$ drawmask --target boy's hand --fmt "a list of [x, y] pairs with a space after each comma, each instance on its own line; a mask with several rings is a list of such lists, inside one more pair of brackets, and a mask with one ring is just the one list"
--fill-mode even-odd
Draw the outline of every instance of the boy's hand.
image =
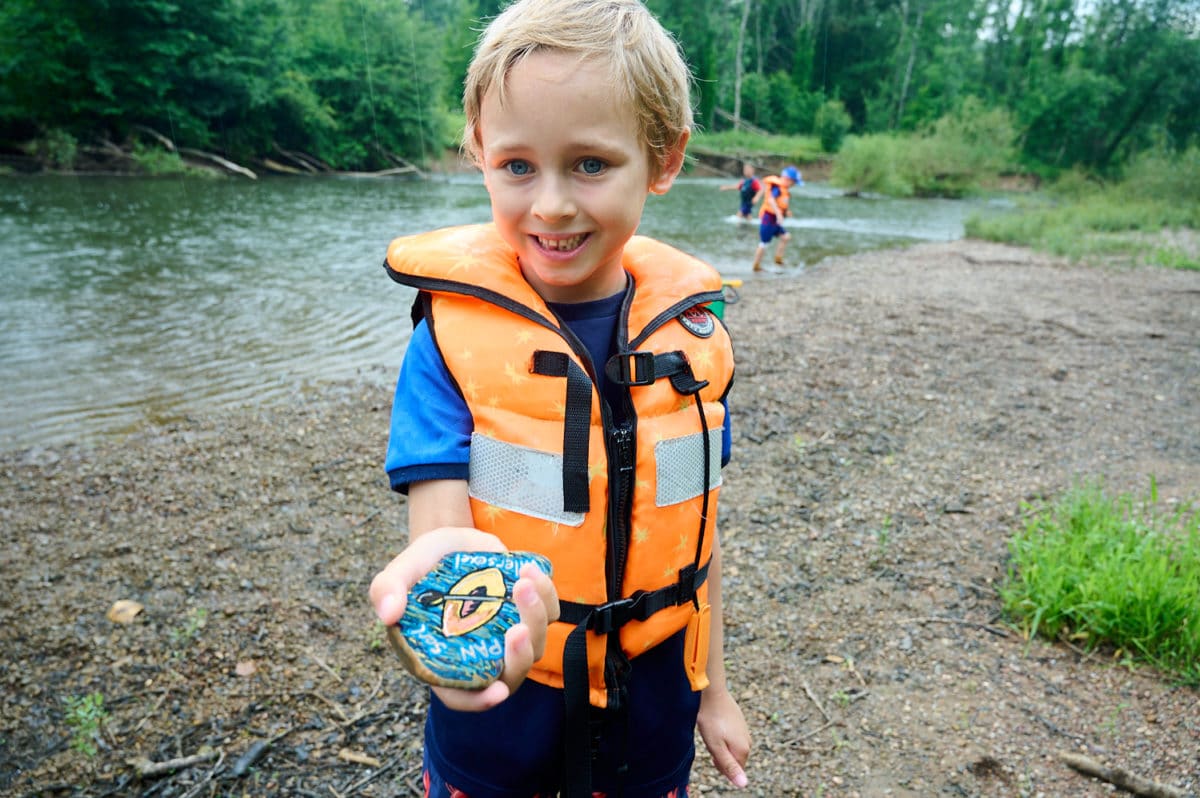
[[715, 767], [736, 787], [743, 788], [749, 784], [744, 768], [748, 759], [751, 743], [749, 731], [742, 712], [734, 699], [727, 689], [711, 685], [702, 692], [697, 726]]
[[[462, 711], [480, 711], [499, 704], [521, 685], [533, 664], [544, 652], [547, 626], [559, 616], [557, 593], [551, 580], [534, 565], [527, 565], [521, 571], [521, 577], [513, 587], [513, 598], [521, 620], [505, 634], [505, 665], [499, 680], [479, 691], [434, 687], [435, 692], [448, 707]], [[370, 597], [379, 618], [386, 625], [394, 625], [404, 613], [409, 590], [447, 554], [454, 551], [492, 551], [503, 552], [507, 550], [499, 539], [476, 529], [460, 527], [442, 527], [419, 535], [374, 578], [370, 587]]]

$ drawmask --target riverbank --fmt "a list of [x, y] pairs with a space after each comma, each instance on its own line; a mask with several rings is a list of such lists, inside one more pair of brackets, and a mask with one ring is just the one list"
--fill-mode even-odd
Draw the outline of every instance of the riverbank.
[[[1024, 642], [1001, 624], [995, 588], [1004, 571], [1005, 544], [1029, 499], [1055, 495], [1081, 477], [1103, 477], [1114, 491], [1144, 492], [1152, 474], [1164, 501], [1195, 499], [1200, 472], [1200, 273], [1068, 263], [1021, 249], [968, 240], [826, 260], [797, 276], [748, 279], [725, 315], [737, 345], [735, 452], [721, 500], [730, 681], [756, 738], [749, 771], [754, 794], [856, 796], [1107, 796], [1110, 788], [1067, 767], [1056, 754], [1072, 750], [1191, 793], [1200, 792], [1198, 692], [1061, 645]], [[423, 692], [400, 671], [366, 605], [366, 582], [403, 540], [404, 502], [388, 492], [381, 466], [390, 396], [386, 388], [336, 384], [279, 404], [148, 428], [119, 443], [0, 454], [0, 507], [5, 527], [0, 636], [7, 656], [0, 670], [0, 791], [13, 794], [417, 795]], [[90, 758], [73, 750], [66, 699], [100, 692], [107, 715]], [[136, 779], [134, 759], [160, 762], [195, 755], [199, 758], [164, 775]], [[694, 778], [698, 793], [727, 793], [702, 754]], [[105, 617], [119, 598], [145, 606], [127, 625]]]

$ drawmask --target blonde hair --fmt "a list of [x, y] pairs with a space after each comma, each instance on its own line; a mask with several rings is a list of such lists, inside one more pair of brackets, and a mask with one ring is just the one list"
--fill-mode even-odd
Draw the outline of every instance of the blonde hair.
[[463, 147], [475, 163], [480, 163], [479, 116], [483, 97], [493, 89], [503, 104], [506, 78], [514, 66], [534, 51], [549, 50], [578, 55], [580, 60], [594, 59], [611, 67], [611, 81], [619, 98], [630, 103], [637, 117], [640, 135], [651, 159], [652, 177], [657, 178], [665, 168], [666, 160], [693, 125], [689, 93], [691, 77], [676, 42], [639, 0], [516, 0], [494, 19], [481, 36], [466, 76], [463, 103], [466, 119]]

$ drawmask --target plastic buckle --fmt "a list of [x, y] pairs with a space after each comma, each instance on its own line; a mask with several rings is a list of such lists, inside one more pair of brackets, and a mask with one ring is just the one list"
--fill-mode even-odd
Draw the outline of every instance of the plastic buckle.
[[643, 591], [638, 591], [633, 596], [604, 604], [596, 607], [593, 611], [587, 628], [599, 635], [607, 635], [620, 628], [637, 617], [636, 613], [639, 612], [647, 594]]
[[653, 384], [656, 379], [654, 357], [654, 353], [647, 351], [637, 351], [633, 352], [623, 353], [614, 356], [617, 360], [618, 382], [625, 385], [634, 386], [644, 386]]

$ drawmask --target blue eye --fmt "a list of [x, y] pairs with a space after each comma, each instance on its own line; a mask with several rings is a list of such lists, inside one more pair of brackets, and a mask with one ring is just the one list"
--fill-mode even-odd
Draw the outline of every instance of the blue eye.
[[504, 165], [508, 172], [514, 176], [524, 176], [529, 174], [532, 170], [528, 162], [520, 160], [513, 160]]
[[598, 158], [587, 158], [580, 162], [580, 168], [586, 175], [595, 175], [601, 173], [607, 165]]

